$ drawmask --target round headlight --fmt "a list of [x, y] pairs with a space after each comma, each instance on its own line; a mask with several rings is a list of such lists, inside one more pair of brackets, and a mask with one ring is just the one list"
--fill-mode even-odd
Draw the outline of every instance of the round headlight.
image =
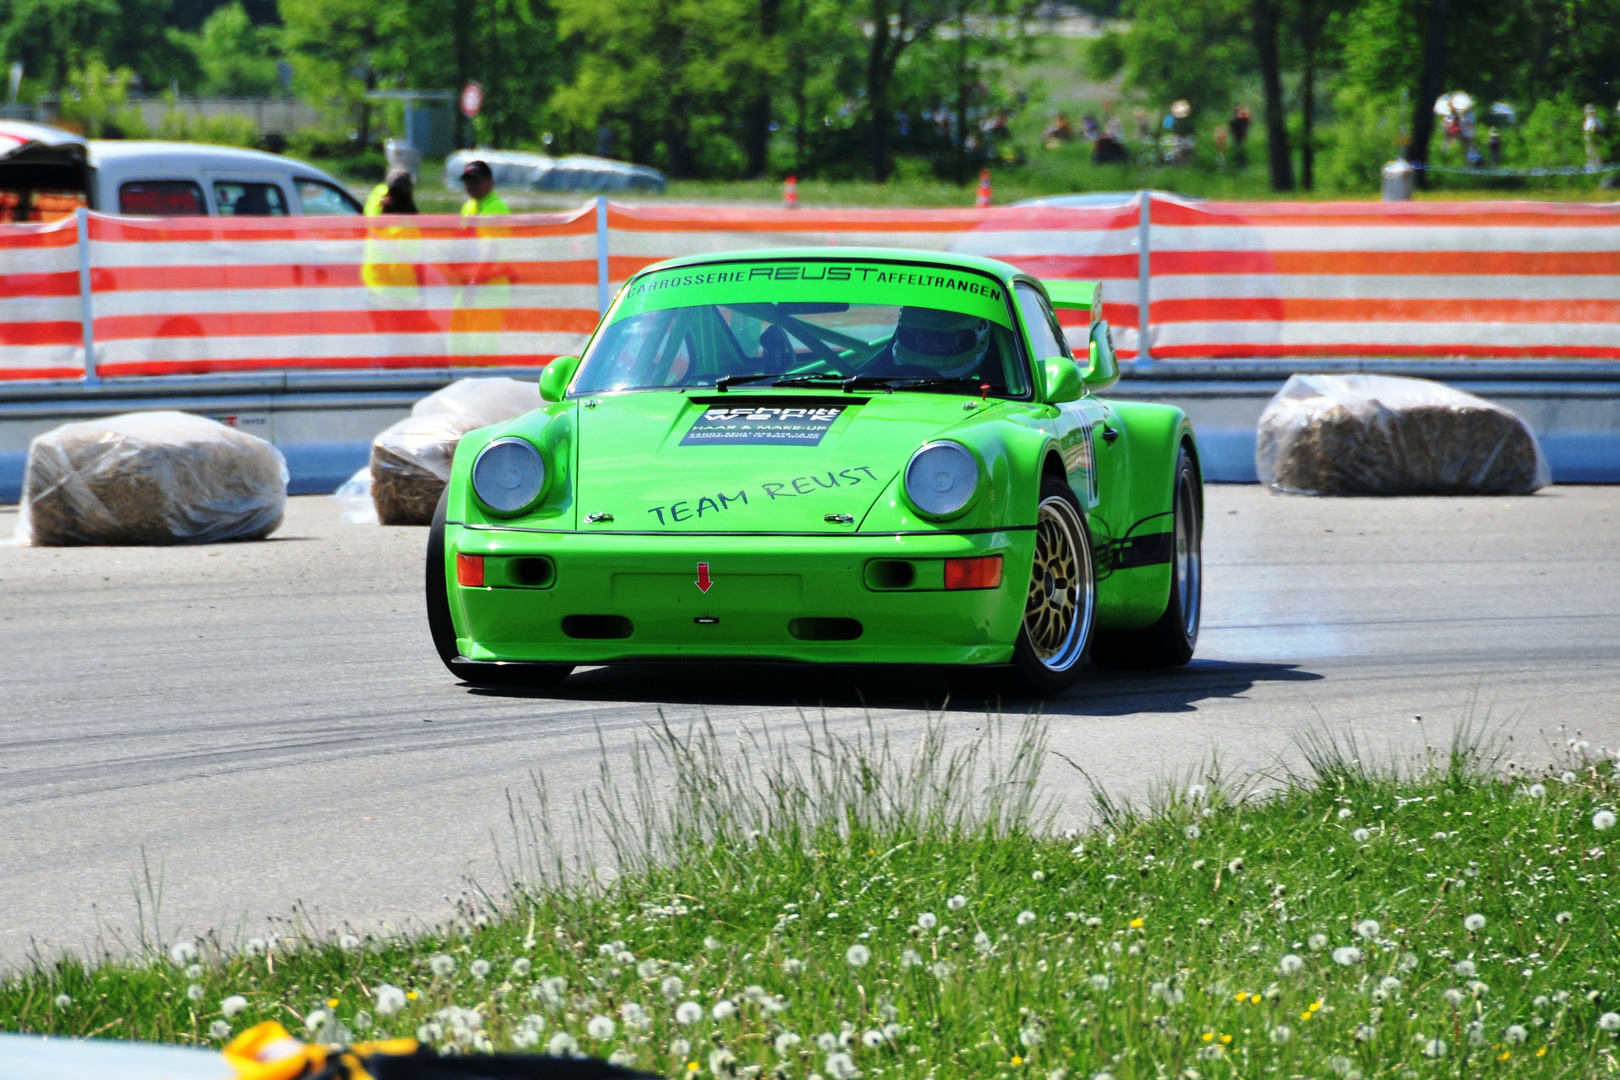
[[926, 445], [915, 453], [907, 466], [904, 479], [906, 494], [913, 505], [925, 515], [942, 518], [951, 516], [963, 510], [971, 500], [978, 486], [979, 473], [976, 461], [964, 447], [954, 442], [939, 442]]
[[514, 437], [496, 439], [481, 450], [472, 468], [472, 483], [475, 494], [489, 508], [499, 513], [516, 513], [531, 505], [540, 494], [545, 482], [545, 467], [539, 451], [526, 440]]

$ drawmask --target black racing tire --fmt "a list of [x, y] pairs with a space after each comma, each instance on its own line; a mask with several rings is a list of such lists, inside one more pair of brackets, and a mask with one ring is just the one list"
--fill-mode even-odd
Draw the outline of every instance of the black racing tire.
[[465, 660], [459, 653], [448, 597], [445, 566], [445, 530], [448, 488], [438, 501], [429, 530], [425, 571], [425, 596], [430, 635], [441, 660], [454, 676], [474, 686], [546, 686], [558, 683], [572, 672], [574, 664], [517, 663], [494, 663]]
[[1027, 586], [1025, 612], [1020, 624], [1008, 689], [1017, 696], [1044, 697], [1060, 693], [1071, 685], [1084, 666], [1095, 631], [1097, 587], [1096, 564], [1092, 542], [1079, 501], [1064, 479], [1048, 475], [1042, 479], [1037, 515], [1036, 544]]
[[1091, 651], [1094, 665], [1113, 669], [1161, 669], [1186, 665], [1195, 653], [1201, 614], [1201, 546], [1203, 514], [1201, 483], [1189, 447], [1183, 443], [1178, 452], [1173, 490], [1173, 518], [1171, 564], [1172, 576], [1167, 607], [1157, 622], [1144, 629], [1099, 633]]

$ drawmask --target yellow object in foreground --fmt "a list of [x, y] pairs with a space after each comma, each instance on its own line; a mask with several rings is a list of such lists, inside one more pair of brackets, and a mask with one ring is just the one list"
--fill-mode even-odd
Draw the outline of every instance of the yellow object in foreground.
[[360, 1059], [376, 1054], [407, 1055], [414, 1053], [419, 1045], [414, 1039], [396, 1039], [360, 1044], [345, 1048], [333, 1048], [305, 1043], [295, 1038], [280, 1023], [267, 1020], [245, 1031], [224, 1048], [223, 1054], [235, 1073], [235, 1080], [293, 1080], [298, 1077], [315, 1075], [325, 1068], [330, 1058], [341, 1062], [351, 1080], [371, 1080]]

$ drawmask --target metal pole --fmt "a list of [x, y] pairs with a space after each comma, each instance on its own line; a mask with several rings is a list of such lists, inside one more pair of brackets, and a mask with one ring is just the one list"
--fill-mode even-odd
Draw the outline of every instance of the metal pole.
[[1151, 277], [1150, 265], [1151, 191], [1144, 190], [1139, 192], [1140, 201], [1138, 235], [1138, 346], [1135, 364], [1137, 371], [1151, 368], [1150, 327]]
[[597, 237], [598, 303], [599, 316], [604, 315], [611, 301], [608, 237], [608, 200], [606, 196], [597, 196], [596, 201]]
[[81, 305], [82, 338], [84, 351], [84, 381], [91, 385], [99, 383], [95, 352], [91, 274], [91, 259], [88, 224], [88, 209], [81, 207], [76, 211], [77, 241], [79, 260], [79, 286]]

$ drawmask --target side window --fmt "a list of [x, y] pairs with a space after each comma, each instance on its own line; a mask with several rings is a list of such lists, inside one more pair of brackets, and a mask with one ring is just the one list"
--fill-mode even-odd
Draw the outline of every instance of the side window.
[[311, 216], [350, 216], [360, 214], [363, 208], [349, 195], [330, 184], [319, 180], [300, 178], [295, 181], [297, 193], [303, 214]]
[[214, 185], [215, 198], [222, 216], [287, 216], [288, 210], [283, 193], [278, 185], [266, 182], [247, 182], [217, 181]]
[[156, 216], [205, 216], [207, 212], [201, 187], [196, 182], [180, 180], [131, 181], [119, 187], [119, 213], [127, 215]]
[[1038, 362], [1059, 354], [1072, 359], [1072, 353], [1052, 311], [1046, 301], [1037, 290], [1025, 283], [1016, 283], [1015, 290], [1017, 300], [1029, 333], [1030, 343], [1034, 351], [1033, 359]]

